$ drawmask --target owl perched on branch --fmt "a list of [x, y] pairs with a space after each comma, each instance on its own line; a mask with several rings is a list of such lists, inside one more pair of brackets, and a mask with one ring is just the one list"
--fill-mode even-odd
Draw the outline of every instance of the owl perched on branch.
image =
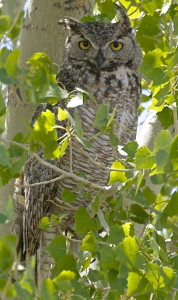
[[[141, 92], [140, 78], [137, 72], [142, 60], [141, 50], [133, 34], [129, 19], [119, 7], [120, 19], [118, 23], [82, 22], [69, 18], [58, 21], [69, 33], [66, 41], [63, 64], [57, 76], [57, 80], [60, 86], [64, 87], [70, 92], [74, 91], [77, 87], [94, 96], [94, 102], [88, 97], [83, 104], [68, 109], [71, 118], [80, 118], [80, 125], [82, 129], [82, 137], [91, 142], [91, 147], [86, 147], [75, 131], [69, 136], [69, 144], [64, 155], [57, 159], [41, 163], [40, 159], [43, 159], [43, 151], [38, 152], [39, 159], [34, 156], [28, 160], [24, 168], [23, 175], [20, 182], [27, 186], [21, 191], [25, 199], [22, 221], [20, 225], [21, 232], [19, 242], [22, 257], [26, 262], [30, 256], [35, 255], [36, 259], [36, 276], [38, 284], [49, 275], [50, 267], [53, 261], [45, 248], [58, 233], [73, 231], [74, 215], [77, 209], [81, 207], [88, 207], [97, 192], [97, 187], [105, 187], [108, 182], [109, 171], [108, 169], [119, 155], [117, 145], [124, 145], [128, 142], [135, 140], [138, 116], [137, 111], [139, 104]], [[41, 218], [52, 215], [65, 214], [58, 226], [52, 226], [47, 230], [41, 230], [39, 226]], [[112, 116], [113, 131], [101, 130], [103, 125], [103, 113], [107, 110], [108, 115]], [[64, 202], [62, 194], [64, 190], [74, 191], [76, 198], [71, 204]], [[55, 114], [58, 107], [64, 107], [64, 101], [60, 100], [56, 106], [46, 106]], [[63, 172], [61, 176], [55, 168], [59, 168]], [[82, 178], [79, 187], [78, 178]], [[34, 118], [40, 113], [36, 111]], [[15, 197], [19, 194], [18, 188]], [[40, 182], [44, 184], [34, 185]], [[79, 175], [84, 174], [84, 178]], [[83, 197], [87, 193], [88, 197]], [[98, 118], [96, 123], [96, 114]]]

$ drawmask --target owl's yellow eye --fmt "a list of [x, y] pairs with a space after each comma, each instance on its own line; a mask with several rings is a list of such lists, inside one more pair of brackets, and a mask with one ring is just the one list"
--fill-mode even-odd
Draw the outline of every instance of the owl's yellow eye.
[[110, 46], [112, 50], [116, 51], [120, 51], [123, 47], [123, 44], [124, 43], [115, 41], [111, 43]]
[[84, 50], [88, 50], [91, 46], [91, 43], [89, 41], [85, 40], [84, 41], [80, 41], [79, 44], [80, 49]]

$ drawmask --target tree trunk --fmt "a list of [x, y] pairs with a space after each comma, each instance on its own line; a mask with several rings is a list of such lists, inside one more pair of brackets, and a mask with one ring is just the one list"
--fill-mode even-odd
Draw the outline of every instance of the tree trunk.
[[[20, 46], [21, 52], [20, 63], [23, 67], [34, 52], [45, 52], [50, 58], [53, 63], [60, 63], [62, 56], [65, 38], [65, 31], [60, 28], [57, 23], [58, 20], [66, 16], [70, 16], [76, 18], [80, 18], [85, 15], [92, 14], [94, 0], [73, 0], [69, 1], [63, 0], [30, 0], [28, 8], [25, 22], [23, 26], [20, 38]], [[25, 120], [30, 120], [36, 105], [27, 103], [17, 93], [15, 88], [12, 86], [9, 90], [9, 96], [6, 120], [6, 130], [4, 134], [4, 138], [11, 139], [19, 132], [25, 133], [26, 128], [25, 124]], [[10, 184], [1, 189], [0, 196], [2, 203], [7, 203], [8, 197], [12, 195], [13, 191], [13, 184]], [[10, 4], [12, 0], [8, 1], [6, 6], [7, 12]], [[23, 2], [23, 0], [17, 0], [19, 4]], [[8, 226], [7, 231], [10, 230]], [[5, 233], [6, 229], [2, 231]]]

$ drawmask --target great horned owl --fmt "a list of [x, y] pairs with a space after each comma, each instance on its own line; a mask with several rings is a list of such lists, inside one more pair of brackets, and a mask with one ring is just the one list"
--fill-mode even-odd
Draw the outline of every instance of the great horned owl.
[[[116, 23], [88, 22], [83, 23], [73, 19], [67, 18], [59, 21], [59, 24], [69, 31], [65, 46], [64, 61], [60, 71], [57, 75], [57, 81], [69, 91], [73, 91], [78, 87], [93, 95], [97, 101], [92, 101], [88, 99], [81, 105], [70, 109], [71, 116], [76, 110], [80, 117], [85, 139], [89, 139], [97, 133], [97, 129], [93, 125], [96, 116], [96, 112], [99, 105], [107, 103], [111, 114], [115, 108], [114, 122], [115, 121], [114, 132], [118, 139], [120, 145], [124, 145], [129, 141], [135, 140], [137, 124], [137, 111], [139, 104], [141, 92], [140, 78], [137, 72], [142, 60], [141, 50], [136, 41], [128, 17], [120, 9], [120, 20]], [[54, 226], [45, 231], [40, 230], [38, 226], [42, 217], [52, 214], [66, 214], [66, 216], [59, 225], [61, 232], [71, 230], [74, 222], [74, 213], [78, 207], [86, 207], [89, 205], [97, 191], [92, 187], [84, 185], [79, 189], [74, 178], [65, 176], [58, 181], [45, 185], [26, 187], [22, 192], [25, 198], [25, 205], [23, 213], [23, 220], [21, 226], [22, 233], [19, 245], [25, 260], [32, 255], [36, 255], [36, 262], [37, 278], [38, 282], [48, 275], [52, 261], [45, 248], [48, 243], [58, 234], [58, 228]], [[108, 135], [105, 131], [96, 138], [92, 140], [92, 147], [87, 149], [77, 140], [72, 141], [64, 156], [58, 160], [50, 162], [68, 172], [72, 170], [73, 174], [78, 174], [85, 173], [85, 177], [91, 182], [99, 185], [106, 186], [108, 181], [109, 171], [101, 169], [94, 164], [93, 161], [109, 168], [115, 160], [115, 156], [117, 153], [117, 147], [112, 147]], [[39, 182], [47, 181], [59, 176], [56, 172], [46, 166], [40, 165], [35, 158], [30, 158], [24, 168], [24, 174], [22, 180], [25, 185], [33, 184]], [[76, 193], [77, 200], [68, 206], [62, 199], [61, 194], [64, 189], [72, 190]], [[89, 193], [90, 197], [83, 197], [85, 191]], [[52, 106], [51, 111], [56, 110]], [[57, 106], [61, 105], [60, 100]]]

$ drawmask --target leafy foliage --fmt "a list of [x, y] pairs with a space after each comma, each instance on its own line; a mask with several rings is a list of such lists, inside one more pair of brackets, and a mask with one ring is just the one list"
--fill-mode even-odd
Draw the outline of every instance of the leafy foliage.
[[[120, 4], [126, 8], [130, 16], [132, 25], [136, 28], [137, 39], [143, 49], [144, 59], [140, 71], [143, 75], [143, 89], [151, 92], [151, 99], [143, 96], [141, 106], [147, 101], [151, 103], [149, 108], [155, 110], [163, 128], [154, 139], [154, 149], [149, 149], [145, 146], [139, 147], [136, 142], [130, 142], [123, 149], [126, 155], [122, 161], [116, 160], [110, 167], [110, 174], [108, 186], [105, 190], [99, 190], [89, 209], [81, 208], [75, 212], [75, 233], [78, 237], [76, 242], [80, 249], [76, 256], [68, 251], [69, 244], [74, 237], [60, 234], [48, 245], [47, 249], [55, 261], [51, 276], [44, 281], [39, 292], [39, 299], [106, 299], [110, 300], [121, 299], [134, 299], [143, 300], [164, 299], [169, 300], [178, 299], [177, 287], [178, 279], [178, 255], [177, 251], [178, 231], [178, 199], [177, 182], [178, 160], [178, 138], [176, 134], [172, 135], [169, 130], [170, 126], [174, 126], [175, 134], [178, 130], [176, 101], [177, 97], [177, 81], [178, 71], [177, 67], [178, 53], [177, 49], [178, 17], [177, 5], [174, 1], [132, 0], [121, 0]], [[80, 118], [77, 113], [72, 117], [69, 112], [60, 107], [56, 117], [49, 109], [42, 113], [35, 122], [33, 129], [28, 129], [27, 135], [17, 134], [8, 145], [1, 138], [0, 153], [0, 186], [5, 185], [10, 179], [18, 177], [26, 159], [27, 149], [33, 153], [43, 146], [45, 157], [52, 160], [63, 156], [70, 143], [71, 138], [76, 138], [86, 148], [92, 147], [92, 139], [103, 133], [108, 133], [112, 147], [116, 146], [120, 143], [114, 133], [114, 120], [115, 110], [109, 114], [108, 104], [101, 104], [96, 111], [96, 117], [93, 125], [98, 133], [89, 140], [85, 140]], [[14, 23], [8, 16], [0, 16], [0, 36], [3, 40], [2, 47], [0, 51], [0, 80], [2, 89], [0, 93], [0, 133], [4, 132], [4, 123], [6, 112], [6, 86], [13, 86], [18, 91], [23, 90], [27, 102], [41, 103], [48, 102], [54, 106], [60, 98], [68, 102], [68, 108], [81, 105], [88, 96], [94, 101], [92, 97], [79, 89], [74, 95], [70, 95], [56, 84], [55, 75], [57, 68], [45, 53], [35, 53], [27, 62], [28, 68], [21, 68], [18, 62], [20, 54], [19, 49], [9, 50], [7, 39], [16, 40], [22, 23], [23, 11]], [[15, 252], [17, 241], [14, 235], [8, 235], [0, 238], [0, 292], [3, 298], [36, 299], [34, 293], [33, 258], [24, 272], [20, 273], [21, 266]], [[96, 0], [95, 7], [96, 15], [83, 18], [84, 20], [110, 21], [114, 18], [119, 19], [114, 9], [112, 0]], [[52, 226], [58, 226], [65, 215], [46, 217], [42, 219], [39, 227], [44, 230]], [[75, 202], [77, 198], [76, 192], [65, 189], [62, 192], [62, 198], [68, 206]], [[4, 224], [10, 217], [6, 211], [0, 214], [0, 223]], [[108, 194], [109, 185], [116, 186], [120, 192]], [[85, 174], [77, 174], [80, 186], [85, 179]], [[58, 140], [58, 130], [62, 130], [62, 139]], [[84, 192], [83, 198], [92, 196]], [[16, 278], [15, 283], [11, 278]], [[67, 126], [63, 128], [66, 121]]]

